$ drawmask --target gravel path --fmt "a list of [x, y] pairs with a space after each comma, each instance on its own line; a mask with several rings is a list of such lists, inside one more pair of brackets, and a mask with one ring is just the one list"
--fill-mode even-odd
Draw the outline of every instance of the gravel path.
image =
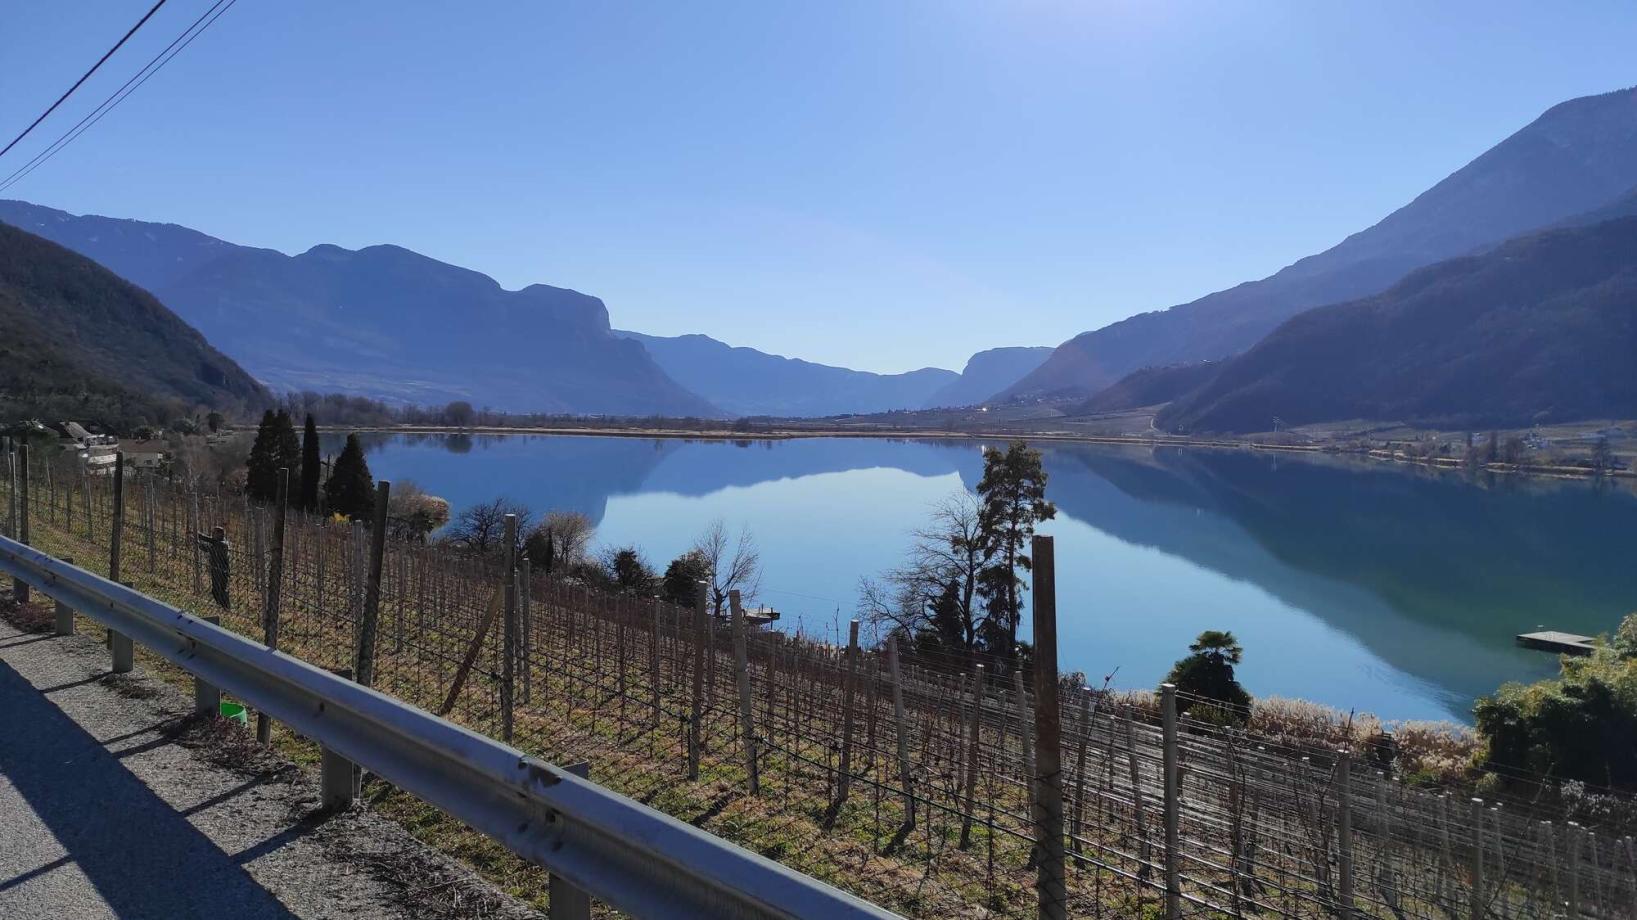
[[63, 638], [27, 633], [0, 618], [0, 918], [62, 918], [283, 920], [287, 918], [518, 918], [539, 916], [413, 840], [398, 825], [360, 809], [328, 820], [317, 815], [316, 785], [311, 777], [261, 751], [254, 763], [221, 766], [223, 743], [235, 749], [237, 731], [205, 730], [186, 721], [192, 700], [160, 680], [108, 675], [108, 654], [100, 643], [83, 636]]

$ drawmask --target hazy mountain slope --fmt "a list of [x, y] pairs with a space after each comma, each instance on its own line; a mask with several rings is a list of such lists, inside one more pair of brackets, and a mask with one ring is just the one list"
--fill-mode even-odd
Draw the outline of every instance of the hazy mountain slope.
[[814, 363], [730, 345], [701, 334], [665, 337], [619, 330], [616, 334], [641, 343], [667, 374], [687, 388], [732, 414], [807, 417], [876, 412], [920, 406], [935, 392], [959, 379], [955, 372], [930, 367], [901, 374], [885, 375]]
[[1249, 351], [1227, 362], [1210, 383], [1169, 405], [1158, 417], [1160, 427], [1187, 432], [1267, 430], [1274, 415], [1291, 424], [1360, 418], [1460, 428], [1503, 427], [1584, 419], [1637, 417], [1637, 218], [1625, 218], [1585, 227], [1554, 230], [1514, 240], [1481, 255], [1457, 258], [1417, 271], [1381, 295], [1311, 311], [1289, 321]]
[[923, 405], [928, 408], [978, 405], [1015, 383], [1040, 366], [1054, 350], [1050, 347], [1000, 347], [978, 352], [969, 359], [959, 378], [932, 394]]
[[1379, 222], [1322, 253], [1305, 258], [1267, 278], [1234, 287], [1164, 311], [1141, 314], [1067, 341], [1038, 369], [1001, 396], [1090, 395], [1138, 368], [1221, 358], [1245, 350], [1287, 318], [1310, 308], [1377, 293], [1416, 268], [1470, 252], [1602, 206], [1637, 186], [1637, 88], [1563, 102]]
[[1203, 385], [1217, 374], [1221, 366], [1221, 362], [1199, 362], [1199, 363], [1144, 369], [1133, 372], [1078, 406], [1071, 414], [1082, 415], [1116, 412], [1168, 403]]
[[151, 292], [266, 383], [276, 388], [346, 392], [393, 400], [432, 403], [461, 399], [498, 409], [600, 414], [719, 415], [718, 409], [669, 378], [640, 346], [610, 334], [605, 305], [595, 297], [542, 284], [508, 292], [487, 276], [389, 245], [352, 251], [324, 244], [297, 256], [235, 245], [174, 225], [71, 214], [22, 202], [0, 201], [0, 219], [28, 228], [95, 260]]
[[210, 346], [205, 339], [149, 294], [68, 248], [0, 223], [0, 362], [0, 417], [39, 415], [50, 421], [69, 419], [94, 422], [117, 429], [145, 421], [163, 424], [199, 406], [229, 410], [257, 406], [269, 399], [266, 391], [239, 366]]

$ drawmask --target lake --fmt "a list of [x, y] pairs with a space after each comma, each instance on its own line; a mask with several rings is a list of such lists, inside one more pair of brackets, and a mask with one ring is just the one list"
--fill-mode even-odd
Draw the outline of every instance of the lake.
[[[1305, 698], [1390, 719], [1449, 718], [1469, 722], [1471, 701], [1507, 680], [1531, 680], [1555, 673], [1554, 657], [1514, 646], [1513, 635], [1542, 626], [1586, 634], [1610, 632], [1637, 603], [1637, 500], [1629, 486], [1460, 475], [1357, 460], [1264, 452], [1156, 449], [1048, 442], [1040, 444], [1058, 517], [1040, 529], [1056, 538], [1061, 665], [1119, 688], [1153, 687], [1203, 628], [1231, 629], [1246, 649], [1240, 679], [1253, 694]], [[537, 510], [576, 510], [591, 516], [601, 546], [636, 544], [659, 570], [716, 518], [753, 532], [765, 566], [760, 601], [782, 610], [781, 628], [839, 637], [857, 605], [859, 580], [897, 565], [931, 505], [958, 490], [972, 490], [981, 475], [983, 442], [828, 438], [739, 442], [574, 436], [365, 434], [371, 471], [379, 478], [413, 481], [459, 508], [503, 495]]]

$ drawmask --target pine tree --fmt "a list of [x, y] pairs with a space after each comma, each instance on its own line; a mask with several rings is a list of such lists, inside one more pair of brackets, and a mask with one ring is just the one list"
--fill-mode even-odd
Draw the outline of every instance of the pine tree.
[[301, 445], [300, 488], [298, 506], [308, 512], [318, 511], [321, 468], [319, 440], [313, 416], [309, 412], [306, 416]]
[[327, 508], [331, 513], [344, 515], [355, 520], [364, 520], [372, 517], [374, 502], [374, 484], [360, 443], [356, 434], [349, 434], [342, 452], [335, 462], [329, 479], [325, 485], [325, 497]]
[[1055, 518], [1056, 507], [1044, 497], [1047, 479], [1040, 453], [1021, 441], [1015, 441], [1004, 451], [987, 451], [984, 472], [977, 489], [981, 502], [981, 522], [992, 564], [982, 575], [980, 590], [991, 611], [990, 622], [996, 634], [986, 638], [992, 652], [1009, 657], [1017, 643], [1022, 582], [1017, 570], [1030, 571], [1032, 561], [1025, 552], [1038, 522]]
[[276, 450], [276, 418], [272, 410], [267, 410], [261, 421], [247, 461], [246, 492], [251, 499], [264, 502], [276, 500], [277, 479]]

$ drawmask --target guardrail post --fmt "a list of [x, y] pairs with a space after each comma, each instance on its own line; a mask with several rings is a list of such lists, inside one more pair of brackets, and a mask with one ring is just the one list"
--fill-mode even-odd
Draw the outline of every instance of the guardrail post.
[[[30, 469], [28, 444], [25, 442], [19, 445], [17, 462], [18, 470], [16, 491], [19, 508], [19, 518], [17, 534], [18, 541], [25, 545], [30, 545], [30, 506], [29, 497]], [[13, 592], [14, 600], [20, 605], [27, 604], [30, 599], [30, 585], [21, 578], [15, 578]]]
[[[287, 508], [289, 500], [289, 468], [280, 468], [278, 472], [277, 503], [274, 514], [274, 525], [264, 610], [264, 641], [268, 648], [276, 651], [279, 643], [284, 546]], [[265, 713], [258, 712], [256, 719], [256, 736], [259, 743], [266, 744], [271, 740], [271, 721]]]
[[[195, 714], [215, 717], [220, 713], [221, 695], [221, 689], [206, 682], [196, 676], [194, 680]], [[219, 626], [222, 618], [218, 615], [199, 617], [205, 621]]]
[[[130, 673], [134, 668], [134, 646], [132, 638], [109, 628], [106, 632], [107, 640], [111, 655], [111, 673]], [[134, 588], [133, 584], [129, 582], [120, 582], [124, 587]]]
[[518, 605], [517, 574], [515, 562], [517, 541], [517, 518], [515, 514], [506, 514], [504, 518], [503, 579], [502, 680], [500, 689], [502, 724], [502, 739], [509, 744], [513, 740], [515, 721], [516, 662], [518, 642]]
[[736, 679], [739, 702], [741, 729], [746, 765], [749, 791], [753, 796], [760, 793], [758, 756], [754, 727], [750, 678], [748, 658], [746, 617], [741, 605], [740, 591], [735, 590], [730, 593], [734, 647], [736, 662]]
[[[591, 899], [588, 893], [555, 874], [550, 874], [548, 881], [548, 917], [552, 920], [590, 920]], [[590, 779], [590, 762], [581, 762], [564, 767], [566, 771], [584, 779]]]
[[[59, 599], [55, 604], [55, 616], [54, 631], [56, 636], [66, 636], [73, 635], [76, 630], [76, 625], [74, 611], [71, 607]], [[63, 557], [62, 561], [67, 564], [74, 565], [73, 557]]]
[[[321, 746], [320, 780], [321, 784], [321, 809], [327, 813], [349, 808], [358, 797], [360, 791], [361, 773], [357, 764], [326, 747]], [[344, 679], [351, 679], [354, 675], [352, 669], [339, 669], [333, 672]]]
[[1351, 751], [1344, 748], [1338, 755], [1336, 766], [1337, 823], [1340, 914], [1343, 920], [1353, 917], [1355, 912], [1353, 849], [1351, 809]]
[[891, 678], [899, 775], [904, 794], [905, 828], [915, 828], [915, 801], [908, 749], [908, 730], [903, 693], [903, 678], [896, 637], [890, 634], [887, 640], [887, 653]]
[[704, 669], [704, 658], [708, 627], [708, 583], [700, 579], [696, 584], [694, 626], [694, 646], [692, 659], [692, 694], [687, 736], [687, 778], [694, 781], [698, 779], [701, 741], [701, 723], [703, 715]]
[[390, 482], [381, 479], [377, 484], [373, 514], [371, 539], [364, 600], [358, 637], [358, 646], [355, 652], [354, 672], [356, 683], [372, 687], [374, 675], [387, 511], [387, 506], [390, 496]]
[[1179, 787], [1176, 688], [1174, 684], [1166, 683], [1161, 685], [1163, 752], [1164, 828], [1165, 838], [1164, 870], [1165, 884], [1165, 920], [1177, 920], [1181, 914], [1180, 859], [1179, 847], [1180, 825], [1180, 792]]
[[859, 648], [859, 621], [853, 618], [849, 623], [849, 640], [846, 656], [847, 669], [845, 674], [843, 728], [837, 788], [836, 806], [844, 804], [850, 792], [852, 752], [855, 717], [855, 701], [857, 692]]
[[1067, 915], [1065, 864], [1063, 790], [1061, 767], [1061, 713], [1059, 695], [1057, 631], [1055, 597], [1054, 545], [1051, 537], [1035, 535], [1032, 542], [1035, 718], [1034, 745], [1030, 764], [1036, 769], [1030, 778], [1033, 791], [1036, 843], [1040, 855], [1036, 887], [1040, 920], [1064, 920]]

